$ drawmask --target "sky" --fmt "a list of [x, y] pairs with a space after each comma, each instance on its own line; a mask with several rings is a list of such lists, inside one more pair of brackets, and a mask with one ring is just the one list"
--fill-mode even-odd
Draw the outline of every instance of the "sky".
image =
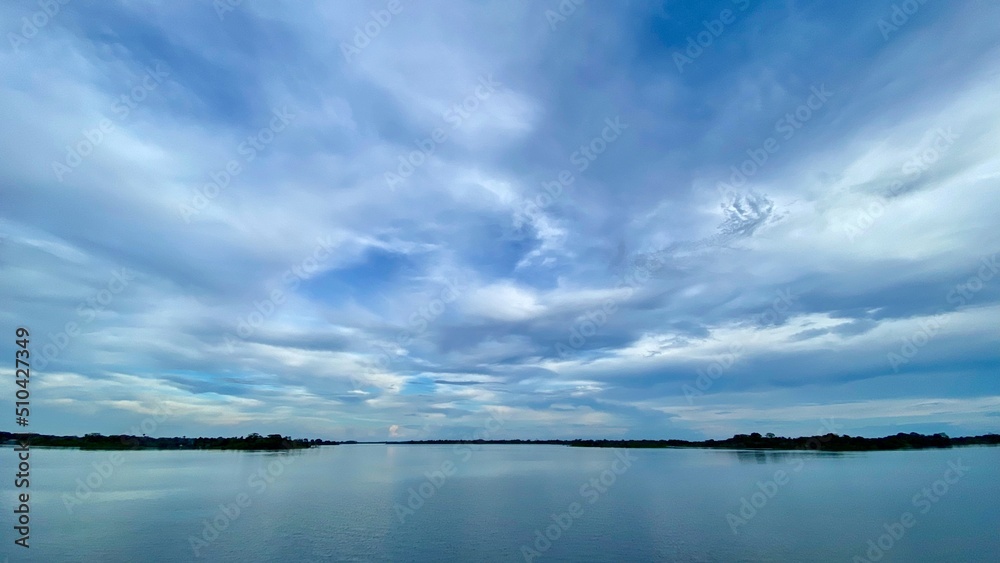
[[[965, 435], [1000, 431], [1000, 189], [1000, 28], [1000, 5], [987, 1], [758, 2], [754, 0], [586, 2], [239, 2], [73, 2], [0, 4], [0, 273], [4, 431], [230, 437], [254, 432], [339, 440], [613, 438], [725, 438], [737, 433], [885, 435], [911, 431]], [[13, 418], [17, 327], [30, 333], [30, 426], [16, 427]]]

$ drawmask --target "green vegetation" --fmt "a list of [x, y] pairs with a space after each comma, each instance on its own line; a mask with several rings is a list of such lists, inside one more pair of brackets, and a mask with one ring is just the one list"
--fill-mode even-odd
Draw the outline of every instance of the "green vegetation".
[[[439, 440], [359, 442], [370, 444], [518, 444], [559, 445], [579, 447], [648, 448], [697, 448], [781, 450], [864, 451], [938, 448], [978, 445], [1000, 445], [1000, 434], [988, 434], [979, 436], [951, 438], [945, 434], [924, 435], [916, 433], [900, 433], [880, 438], [853, 437], [846, 435], [829, 434], [818, 436], [791, 438], [753, 433], [736, 435], [729, 439], [700, 441], [674, 440]], [[186, 437], [154, 438], [145, 436], [88, 434], [82, 437], [0, 432], [0, 443], [26, 442], [35, 447], [61, 447], [91, 450], [162, 449], [278, 450], [299, 449], [322, 445], [356, 444], [354, 440], [341, 442], [316, 439], [293, 439], [276, 434], [265, 436], [254, 433], [244, 437], [190, 438]]]
[[976, 445], [1000, 445], [1000, 435], [992, 434], [970, 437], [950, 438], [945, 434], [925, 435], [914, 433], [902, 433], [880, 438], [853, 437], [846, 435], [827, 434], [822, 436], [800, 437], [796, 438], [778, 437], [771, 433], [764, 436], [758, 433], [738, 434], [729, 439], [697, 441], [675, 440], [461, 440], [432, 440], [376, 443], [409, 444], [536, 444], [563, 445], [577, 447], [652, 448], [700, 448], [786, 450], [806, 449], [828, 451], [863, 451], [942, 448]]
[[992, 434], [970, 437], [950, 438], [946, 434], [924, 435], [916, 433], [899, 433], [895, 435], [878, 438], [853, 437], [846, 435], [827, 434], [822, 436], [801, 437], [795, 438], [777, 437], [770, 433], [766, 436], [756, 433], [750, 434], [739, 434], [724, 440], [689, 441], [679, 440], [626, 440], [622, 441], [594, 440], [574, 440], [568, 445], [586, 447], [630, 447], [635, 448], [690, 447], [709, 448], [787, 450], [805, 449], [829, 451], [865, 451], [940, 448], [949, 448], [955, 446], [980, 445], [1000, 445], [1000, 435]]
[[338, 443], [316, 439], [314, 440], [293, 439], [276, 434], [265, 436], [255, 433], [242, 437], [191, 438], [181, 437], [156, 438], [144, 436], [120, 435], [105, 436], [98, 433], [88, 434], [82, 437], [45, 435], [40, 434], [0, 432], [0, 443], [27, 442], [30, 446], [41, 447], [60, 447], [92, 450], [164, 449], [168, 450], [187, 449], [254, 450], [276, 450], [301, 449], [321, 445], [334, 445]]

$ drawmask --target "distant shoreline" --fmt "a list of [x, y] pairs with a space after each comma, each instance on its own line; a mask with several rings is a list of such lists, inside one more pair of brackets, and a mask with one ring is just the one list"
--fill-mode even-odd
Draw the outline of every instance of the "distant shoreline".
[[39, 447], [69, 448], [87, 450], [221, 450], [266, 451], [301, 449], [322, 445], [337, 445], [335, 441], [294, 439], [276, 434], [265, 436], [255, 433], [242, 437], [173, 437], [157, 438], [145, 436], [119, 435], [106, 436], [96, 433], [88, 434], [82, 437], [74, 436], [62, 436], [27, 433], [0, 432], [0, 444], [15, 444], [26, 443], [30, 446]]
[[946, 448], [979, 445], [1000, 445], [1000, 434], [952, 438], [942, 433], [931, 435], [904, 433], [878, 438], [855, 437], [832, 434], [793, 438], [756, 434], [739, 434], [727, 439], [695, 441], [679, 440], [414, 440], [402, 441], [343, 441], [294, 439], [276, 434], [265, 436], [253, 434], [244, 437], [156, 438], [141, 436], [88, 434], [82, 437], [0, 432], [0, 444], [14, 444], [26, 442], [29, 446], [68, 448], [88, 450], [220, 450], [267, 451], [310, 448], [314, 446], [352, 444], [420, 445], [510, 445], [515, 444], [560, 445], [574, 447], [635, 448], [702, 448], [736, 450], [804, 450], [844, 452], [849, 451], [881, 451]]
[[701, 448], [735, 450], [804, 450], [845, 452], [850, 451], [882, 451], [947, 448], [980, 445], [1000, 445], [1000, 434], [988, 434], [977, 436], [951, 438], [945, 434], [925, 435], [914, 433], [904, 433], [878, 438], [855, 437], [832, 434], [792, 438], [753, 434], [739, 434], [724, 440], [689, 441], [685, 440], [520, 440], [429, 440], [358, 442], [372, 444], [428, 445], [433, 444], [530, 444], [561, 445], [573, 447], [636, 448]]

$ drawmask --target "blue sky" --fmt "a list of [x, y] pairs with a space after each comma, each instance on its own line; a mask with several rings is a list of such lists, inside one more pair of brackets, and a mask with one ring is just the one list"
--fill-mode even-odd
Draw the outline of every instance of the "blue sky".
[[473, 438], [491, 416], [503, 421], [497, 438], [721, 438], [740, 432], [816, 433], [832, 420], [838, 433], [869, 435], [909, 432], [987, 433], [1000, 429], [999, 157], [1000, 7], [991, 2], [660, 2], [399, 2], [366, 3], [70, 2], [51, 15], [30, 1], [1, 5], [0, 162], [0, 317], [9, 336], [1, 347], [12, 359], [16, 326], [32, 331], [31, 431], [62, 434], [129, 433], [144, 423], [153, 435], [236, 435], [256, 432], [339, 439]]

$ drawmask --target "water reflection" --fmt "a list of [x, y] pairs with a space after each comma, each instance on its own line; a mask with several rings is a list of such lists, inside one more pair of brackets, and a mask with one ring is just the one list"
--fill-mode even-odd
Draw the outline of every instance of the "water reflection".
[[859, 452], [822, 451], [808, 450], [724, 450], [727, 454], [734, 455], [740, 463], [753, 464], [786, 463], [804, 457], [822, 457], [826, 458], [847, 457], [856, 457], [864, 454]]

